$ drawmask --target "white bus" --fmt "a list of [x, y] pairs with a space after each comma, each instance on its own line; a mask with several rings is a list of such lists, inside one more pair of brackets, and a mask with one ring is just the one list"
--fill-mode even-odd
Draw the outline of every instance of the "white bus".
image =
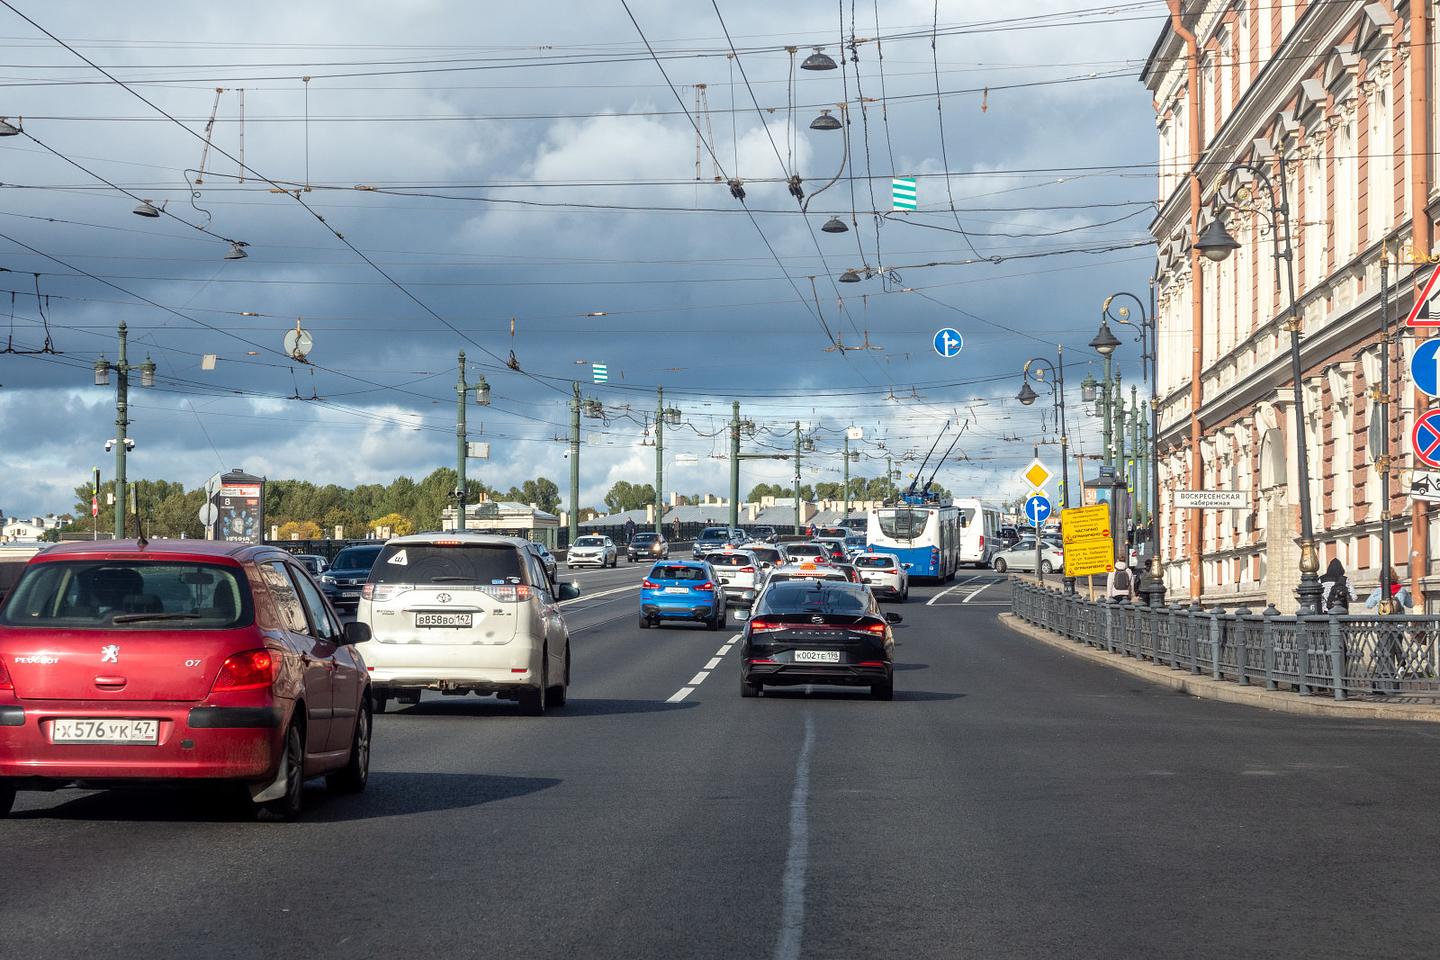
[[1001, 509], [976, 498], [955, 498], [954, 505], [959, 511], [958, 552], [958, 563], [989, 568], [991, 560], [1000, 546], [998, 537], [1002, 522]]
[[866, 536], [869, 551], [894, 554], [907, 565], [910, 576], [943, 582], [953, 577], [959, 562], [958, 543], [960, 539], [959, 511], [950, 504], [904, 501], [874, 508], [869, 511]]

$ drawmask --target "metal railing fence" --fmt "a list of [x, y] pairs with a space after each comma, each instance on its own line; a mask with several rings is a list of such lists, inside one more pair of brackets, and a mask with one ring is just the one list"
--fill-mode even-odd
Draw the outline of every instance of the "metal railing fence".
[[1421, 615], [1364, 616], [1283, 616], [1271, 608], [1257, 614], [1244, 609], [1229, 612], [1205, 610], [1197, 606], [1152, 606], [1094, 601], [1021, 580], [1013, 580], [1012, 612], [1023, 620], [1093, 647], [1238, 684], [1264, 684], [1268, 690], [1289, 689], [1303, 695], [1327, 694], [1340, 701], [1351, 697], [1403, 697], [1440, 701], [1440, 617]]

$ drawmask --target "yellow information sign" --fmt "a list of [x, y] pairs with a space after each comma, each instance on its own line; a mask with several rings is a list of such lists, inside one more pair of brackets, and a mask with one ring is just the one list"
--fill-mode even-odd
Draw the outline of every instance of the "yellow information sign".
[[1061, 527], [1065, 558], [1065, 576], [1075, 577], [1109, 573], [1114, 569], [1114, 544], [1111, 536], [1109, 503], [1103, 503], [1090, 506], [1061, 510]]

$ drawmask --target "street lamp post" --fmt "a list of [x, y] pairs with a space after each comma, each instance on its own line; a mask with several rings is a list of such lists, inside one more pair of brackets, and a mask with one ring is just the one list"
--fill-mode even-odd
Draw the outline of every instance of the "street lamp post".
[[[1047, 385], [1050, 389], [1057, 418], [1060, 437], [1062, 476], [1062, 509], [1070, 509], [1070, 486], [1068, 480], [1068, 437], [1064, 388], [1064, 374], [1063, 345], [1057, 345], [1057, 362], [1053, 363], [1044, 358], [1032, 358], [1026, 362], [1022, 371], [1022, 386], [1017, 398], [1024, 406], [1032, 405], [1039, 396], [1030, 385], [1031, 380]], [[1067, 574], [1064, 578], [1065, 591], [1071, 594], [1075, 593], [1075, 578]], [[1037, 553], [1041, 530], [1036, 529]], [[1037, 577], [1039, 574], [1039, 562], [1037, 558]]]
[[[1128, 292], [1118, 292], [1106, 298], [1102, 306], [1102, 322], [1100, 331], [1091, 345], [1109, 357], [1120, 344], [1109, 328], [1109, 321], [1136, 328], [1139, 334], [1142, 363], [1148, 364], [1147, 377], [1150, 389], [1148, 440], [1149, 493], [1146, 513], [1150, 526], [1149, 559], [1146, 576], [1139, 585], [1139, 592], [1148, 598], [1149, 606], [1163, 606], [1166, 590], [1164, 585], [1162, 564], [1159, 554], [1159, 541], [1158, 430], [1158, 339], [1155, 314], [1139, 296]], [[1122, 298], [1133, 301], [1139, 314], [1138, 323], [1130, 318], [1129, 307], [1121, 306], [1112, 312], [1114, 301]]]
[[116, 435], [113, 440], [116, 469], [114, 485], [115, 509], [114, 538], [123, 540], [126, 516], [126, 459], [128, 448], [132, 442], [127, 438], [129, 378], [130, 373], [139, 371], [141, 387], [149, 388], [155, 385], [156, 366], [149, 356], [140, 364], [129, 364], [127, 358], [127, 325], [122, 321], [118, 327], [118, 360], [112, 363], [102, 356], [94, 364], [95, 385], [108, 385], [110, 371], [116, 372]]
[[[1277, 158], [1279, 169], [1279, 189], [1261, 167], [1246, 163], [1235, 164], [1230, 175], [1244, 172], [1254, 178], [1264, 189], [1270, 207], [1268, 219], [1263, 210], [1254, 210], [1270, 227], [1274, 258], [1285, 263], [1288, 300], [1285, 325], [1290, 332], [1290, 353], [1294, 408], [1295, 440], [1299, 486], [1301, 534], [1300, 581], [1297, 591], [1300, 615], [1320, 613], [1323, 586], [1318, 579], [1319, 559], [1315, 541], [1311, 507], [1308, 451], [1306, 442], [1302, 359], [1286, 169], [1287, 160], [1282, 156]], [[1233, 199], [1217, 198], [1213, 217], [1193, 246], [1211, 261], [1217, 263], [1227, 259], [1241, 245], [1227, 231], [1222, 219], [1225, 209], [1237, 207]], [[1282, 224], [1284, 235], [1283, 246], [1281, 239]], [[1279, 270], [1275, 281], [1279, 284]]]

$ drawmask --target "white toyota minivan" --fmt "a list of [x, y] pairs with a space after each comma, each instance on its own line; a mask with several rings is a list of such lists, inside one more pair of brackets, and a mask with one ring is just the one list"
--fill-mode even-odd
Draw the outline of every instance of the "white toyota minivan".
[[356, 618], [371, 628], [371, 640], [358, 645], [370, 674], [375, 712], [383, 711], [390, 698], [413, 705], [427, 688], [448, 695], [476, 694], [518, 700], [522, 712], [533, 716], [565, 704], [570, 677], [569, 634], [558, 603], [580, 596], [574, 583], [555, 584], [524, 539], [468, 533], [430, 533], [393, 538], [386, 543], [362, 590]]

